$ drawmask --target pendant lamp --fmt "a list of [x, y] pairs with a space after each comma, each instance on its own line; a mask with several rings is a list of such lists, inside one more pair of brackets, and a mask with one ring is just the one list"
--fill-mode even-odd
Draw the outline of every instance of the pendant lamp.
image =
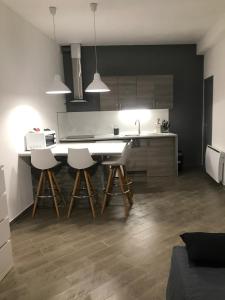
[[[60, 75], [56, 74], [52, 82], [49, 86], [50, 87], [46, 90], [46, 94], [66, 94], [71, 93], [71, 91], [62, 81]], [[52, 15], [53, 21], [53, 31], [54, 41], [56, 42], [55, 22], [56, 9], [57, 8], [52, 6], [50, 7], [49, 8], [50, 14]]]
[[97, 56], [96, 37], [96, 30], [95, 15], [97, 8], [98, 3], [90, 3], [90, 7], [92, 12], [93, 12], [93, 16], [94, 34], [94, 40], [95, 58], [95, 67], [96, 71], [95, 71], [93, 80], [88, 86], [85, 91], [85, 92], [94, 93], [98, 93], [109, 92], [110, 90], [107, 86], [101, 79], [100, 75], [98, 72], [98, 65]]

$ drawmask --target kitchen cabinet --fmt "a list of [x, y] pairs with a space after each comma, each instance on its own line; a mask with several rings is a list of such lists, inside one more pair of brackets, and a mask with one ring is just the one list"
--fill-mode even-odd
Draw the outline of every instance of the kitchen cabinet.
[[0, 280], [2, 280], [11, 268], [13, 264], [12, 255], [12, 251], [10, 237], [10, 231], [8, 213], [7, 207], [7, 203], [5, 191], [4, 171], [2, 165], [0, 165]]
[[160, 137], [158, 138], [152, 138], [134, 139], [132, 149], [126, 165], [128, 171], [134, 172], [137, 171], [143, 171], [147, 173], [147, 176], [177, 176], [177, 137]]
[[148, 165], [147, 174], [149, 176], [172, 176], [177, 175], [177, 151], [176, 138], [157, 138], [149, 140], [148, 146], [147, 161], [147, 167]]
[[155, 92], [154, 85], [154, 81], [152, 80], [152, 76], [138, 76], [137, 79], [137, 99], [136, 104], [138, 107], [152, 109], [155, 107], [154, 100], [154, 90]]
[[156, 75], [158, 76], [153, 76], [152, 80], [154, 83], [154, 108], [159, 109], [167, 108], [171, 109], [173, 106], [173, 76], [171, 75]]
[[102, 77], [102, 79], [109, 88], [111, 92], [101, 93], [100, 102], [101, 111], [112, 111], [119, 110], [118, 90], [118, 78], [114, 76], [110, 77]]
[[108, 85], [112, 92], [106, 93], [102, 93], [100, 96], [100, 110], [110, 110], [146, 108], [149, 109], [154, 109], [173, 108], [173, 75], [144, 75], [142, 76], [119, 76], [103, 77], [103, 81]]
[[129, 109], [134, 108], [136, 104], [137, 92], [137, 80], [135, 76], [122, 76], [118, 77], [118, 93], [119, 109]]

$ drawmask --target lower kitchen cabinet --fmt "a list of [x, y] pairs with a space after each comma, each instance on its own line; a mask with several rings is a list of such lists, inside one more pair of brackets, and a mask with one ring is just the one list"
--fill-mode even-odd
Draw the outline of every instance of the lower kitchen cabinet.
[[177, 176], [177, 139], [175, 136], [173, 137], [146, 138], [140, 139], [134, 139], [133, 144], [129, 158], [127, 162], [127, 171], [142, 171], [146, 172], [148, 176]]
[[2, 280], [11, 268], [13, 264], [12, 253], [12, 251], [10, 239], [10, 229], [9, 222], [7, 205], [7, 201], [5, 191], [4, 169], [2, 165], [0, 165], [0, 280]]

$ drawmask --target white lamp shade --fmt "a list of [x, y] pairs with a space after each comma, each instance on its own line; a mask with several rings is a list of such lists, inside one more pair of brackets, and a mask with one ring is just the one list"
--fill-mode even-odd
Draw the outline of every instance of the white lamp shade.
[[94, 79], [93, 80], [88, 86], [85, 91], [85, 92], [96, 93], [109, 92], [110, 90], [106, 84], [102, 81], [99, 73], [95, 73], [94, 75]]
[[62, 81], [60, 75], [55, 75], [53, 82], [51, 84], [48, 89], [47, 88], [46, 94], [66, 94], [71, 93], [71, 91]]

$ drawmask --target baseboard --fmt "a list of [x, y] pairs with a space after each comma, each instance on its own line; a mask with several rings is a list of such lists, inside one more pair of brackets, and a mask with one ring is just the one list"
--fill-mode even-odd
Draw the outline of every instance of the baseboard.
[[29, 210], [30, 212], [32, 205], [33, 207], [33, 203], [30, 203], [32, 204], [28, 204], [30, 205], [26, 208], [13, 219], [10, 221], [10, 225], [14, 224], [20, 217], [22, 217], [28, 213]]

